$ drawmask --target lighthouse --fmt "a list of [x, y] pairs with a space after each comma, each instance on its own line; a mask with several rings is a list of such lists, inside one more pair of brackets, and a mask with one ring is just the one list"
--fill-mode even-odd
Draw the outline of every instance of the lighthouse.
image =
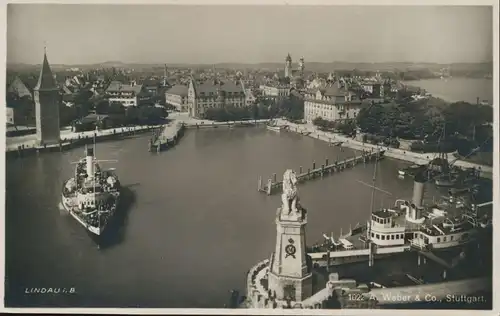
[[308, 264], [306, 258], [306, 233], [305, 229], [307, 222], [307, 216], [306, 212], [299, 203], [296, 185], [297, 181], [295, 172], [291, 170], [287, 170], [284, 175], [283, 180], [282, 206], [278, 208], [275, 222], [277, 232], [275, 248], [275, 252], [271, 255], [269, 274], [268, 272], [269, 289], [274, 297], [278, 300], [296, 302], [300, 302], [312, 296], [312, 275], [311, 268]]

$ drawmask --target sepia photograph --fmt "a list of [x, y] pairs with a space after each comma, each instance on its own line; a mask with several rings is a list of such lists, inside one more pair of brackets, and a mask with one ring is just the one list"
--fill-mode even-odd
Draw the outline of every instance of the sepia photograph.
[[223, 313], [305, 313], [300, 309], [413, 310], [493, 310], [493, 211], [497, 200], [498, 152], [498, 2], [441, 5], [412, 3], [404, 5], [338, 4], [287, 3], [261, 4], [103, 3], [5, 3], [5, 117], [4, 310], [59, 313], [74, 308], [104, 312], [112, 308], [162, 309], [186, 313], [199, 311]]

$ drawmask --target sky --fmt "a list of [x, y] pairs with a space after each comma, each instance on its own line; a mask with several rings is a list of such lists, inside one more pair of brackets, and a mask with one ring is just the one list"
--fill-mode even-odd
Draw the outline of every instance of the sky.
[[50, 62], [54, 64], [86, 64], [116, 61], [131, 63], [183, 63], [206, 64], [225, 62], [255, 63], [264, 62], [283, 62], [288, 52], [296, 59], [303, 56], [307, 62], [431, 62], [442, 63], [465, 62], [484, 62], [493, 60], [493, 19], [491, 7], [467, 6], [257, 6], [124, 5], [31, 4], [9, 4], [7, 10], [7, 63], [41, 64], [45, 43]]

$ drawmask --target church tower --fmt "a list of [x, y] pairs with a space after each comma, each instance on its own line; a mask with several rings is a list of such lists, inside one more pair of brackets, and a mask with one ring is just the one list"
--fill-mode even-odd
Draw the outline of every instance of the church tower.
[[164, 68], [163, 81], [163, 86], [166, 87], [168, 83], [167, 81], [168, 73], [168, 69], [166, 64], [164, 64]]
[[284, 77], [286, 78], [290, 78], [292, 75], [292, 59], [289, 53], [288, 54], [285, 60], [285, 64]]
[[34, 95], [36, 111], [36, 128], [38, 145], [58, 144], [60, 140], [60, 122], [59, 115], [61, 99], [60, 93], [51, 70], [47, 59], [46, 52], [44, 52], [44, 57], [40, 74], [37, 84], [34, 89]]
[[300, 75], [302, 78], [304, 74], [305, 64], [304, 57], [301, 57], [299, 61], [299, 69]]
[[300, 206], [296, 186], [297, 181], [295, 172], [291, 170], [287, 170], [283, 177], [283, 185], [282, 206], [278, 208], [276, 217], [277, 233], [275, 251], [271, 257], [268, 278], [269, 289], [276, 299], [284, 301], [300, 302], [312, 296], [312, 277], [311, 268], [307, 262], [305, 227], [307, 223], [307, 215], [305, 210]]

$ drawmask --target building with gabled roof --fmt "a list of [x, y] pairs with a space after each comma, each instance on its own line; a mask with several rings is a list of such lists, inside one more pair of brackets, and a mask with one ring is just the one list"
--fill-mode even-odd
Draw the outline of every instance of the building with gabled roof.
[[174, 107], [181, 112], [188, 112], [188, 87], [184, 85], [178, 84], [165, 91], [165, 99], [166, 103]]
[[216, 79], [199, 83], [191, 76], [189, 83], [188, 90], [188, 110], [191, 117], [203, 117], [206, 110], [210, 108], [222, 108], [230, 106], [235, 107], [245, 107], [245, 92], [241, 84], [228, 81], [224, 82]]
[[348, 120], [355, 119], [361, 109], [365, 104], [359, 100], [356, 100], [353, 94], [344, 87], [338, 82], [323, 88], [306, 90], [304, 101], [304, 119], [308, 122], [312, 122], [315, 118], [320, 117], [323, 119], [332, 121], [343, 120]]
[[54, 76], [49, 65], [46, 53], [44, 53], [44, 57], [37, 84], [34, 88], [34, 95], [36, 114], [36, 128], [37, 142], [41, 145], [46, 145], [59, 143], [60, 139], [60, 121], [59, 116], [61, 100], [60, 89], [56, 83]]
[[30, 78], [32, 77], [24, 78], [19, 77], [21, 76], [16, 76], [12, 82], [10, 84], [7, 89], [7, 93], [11, 93], [15, 95], [16, 97], [20, 98], [24, 97], [28, 97], [33, 100], [33, 96], [34, 88], [37, 83], [37, 78]]
[[115, 102], [121, 103], [124, 107], [133, 106], [137, 106], [140, 102], [140, 98], [143, 91], [143, 85], [136, 85], [124, 84], [119, 81], [112, 81], [106, 90], [106, 94], [108, 98], [110, 103]]

